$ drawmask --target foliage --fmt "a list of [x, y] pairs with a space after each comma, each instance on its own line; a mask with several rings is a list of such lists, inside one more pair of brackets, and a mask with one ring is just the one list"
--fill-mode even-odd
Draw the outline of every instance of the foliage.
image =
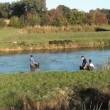
[[25, 13], [25, 3], [21, 1], [19, 2], [13, 2], [10, 7], [11, 15], [11, 17], [15, 16], [19, 17], [23, 15], [25, 15], [26, 11]]
[[38, 15], [36, 15], [28, 14], [27, 17], [27, 23], [26, 24], [30, 26], [33, 26], [41, 24], [40, 23], [40, 19]]
[[24, 97], [28, 97], [31, 99], [35, 101], [45, 100], [53, 98], [58, 91], [56, 90], [65, 90], [65, 88], [69, 88], [67, 90], [77, 87], [84, 88], [96, 88], [104, 91], [109, 86], [109, 82], [110, 76], [109, 71], [97, 71], [89, 72], [84, 71], [80, 72], [73, 73], [61, 72], [55, 72], [37, 73], [36, 75], [36, 73], [12, 74], [1, 74], [0, 77], [0, 98], [0, 107], [4, 107], [19, 106], [21, 98], [22, 100], [26, 98]]
[[87, 16], [87, 18], [88, 22], [87, 20], [88, 24], [96, 24], [97, 25], [108, 24], [108, 20], [106, 16], [107, 15], [98, 10], [94, 11], [90, 11], [90, 12]]
[[23, 27], [23, 24], [19, 17], [15, 17], [15, 16], [10, 19], [10, 24], [9, 25], [13, 27], [19, 28]]
[[69, 20], [71, 22], [69, 23], [73, 25], [80, 24], [84, 24], [85, 14], [84, 12], [79, 11], [75, 9], [71, 11], [71, 16]]
[[10, 4], [8, 3], [0, 3], [0, 18], [9, 18], [10, 16], [10, 10], [11, 12], [10, 8]]
[[[46, 5], [46, 0], [20, 0], [20, 1], [9, 3], [0, 3], [0, 18], [4, 18], [8, 19], [13, 17], [16, 16], [20, 18], [24, 16], [24, 19], [20, 19], [24, 21], [21, 22], [25, 22], [25, 26], [29, 25], [30, 24], [30, 26], [37, 24], [44, 25], [60, 26], [75, 25], [95, 25], [110, 24], [110, 10], [108, 9], [101, 9], [91, 10], [88, 12], [80, 11], [76, 9], [71, 9], [68, 7], [63, 5], [59, 5], [56, 9], [47, 10]], [[28, 18], [30, 22], [29, 24], [28, 23]], [[35, 20], [36, 19], [38, 20]]]
[[99, 11], [106, 15], [109, 25], [110, 23], [110, 10], [108, 9], [100, 9]]
[[59, 5], [57, 8], [57, 11], [58, 9], [60, 13], [61, 12], [65, 18], [67, 18], [68, 21], [71, 15], [71, 9], [70, 8], [63, 5]]
[[6, 26], [6, 24], [4, 20], [5, 19], [0, 19], [0, 27], [2, 27]]
[[67, 22], [66, 18], [64, 18], [62, 13], [59, 12], [59, 10], [51, 10], [49, 13], [49, 24], [55, 26], [62, 26], [67, 24]]
[[20, 0], [22, 1], [26, 4], [25, 5], [26, 12], [32, 12], [33, 14], [33, 12], [37, 13], [41, 13], [42, 11], [46, 11], [46, 1], [44, 0]]

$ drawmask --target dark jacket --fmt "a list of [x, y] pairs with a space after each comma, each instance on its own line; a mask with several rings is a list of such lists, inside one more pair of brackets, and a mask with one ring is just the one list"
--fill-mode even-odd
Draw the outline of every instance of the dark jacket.
[[87, 65], [87, 60], [84, 58], [82, 62], [82, 67], [85, 67], [86, 63]]

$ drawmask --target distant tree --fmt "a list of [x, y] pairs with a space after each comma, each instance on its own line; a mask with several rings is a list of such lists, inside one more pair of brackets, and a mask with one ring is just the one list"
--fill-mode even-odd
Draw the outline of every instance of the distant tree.
[[9, 18], [10, 16], [10, 4], [8, 3], [0, 3], [0, 18]]
[[46, 1], [44, 0], [21, 0], [17, 2], [13, 2], [11, 5], [11, 14], [12, 18], [14, 16], [20, 17], [19, 18], [24, 21], [21, 21], [26, 25], [32, 25], [32, 26], [37, 24], [41, 24], [38, 22], [42, 21], [40, 19], [44, 20], [43, 17], [44, 15], [45, 17], [46, 9]]
[[45, 11], [46, 11], [46, 1], [44, 0], [20, 0], [25, 3], [25, 11], [31, 13], [29, 12], [34, 13], [38, 13], [36, 14], [41, 13]]
[[12, 17], [11, 17], [9, 26], [15, 27], [18, 28], [22, 28], [24, 25], [20, 18], [15, 16], [14, 16]]
[[108, 22], [106, 14], [105, 14], [100, 11], [96, 11], [95, 14], [95, 24], [98, 25], [104, 24], [108, 24]]
[[30, 13], [29, 15], [28, 13], [27, 20], [27, 24], [26, 22], [27, 25], [32, 26], [39, 25], [40, 23], [40, 18], [36, 13], [35, 15]]
[[100, 11], [106, 15], [109, 25], [110, 23], [110, 9], [100, 9]]
[[15, 2], [11, 4], [11, 16], [18, 16], [19, 17], [25, 14], [25, 3], [21, 1], [17, 1], [19, 2]]
[[108, 15], [107, 13], [108, 24], [110, 24], [110, 9]]
[[33, 26], [38, 24], [39, 25], [50, 25], [57, 26], [78, 25], [76, 24], [80, 25], [87, 24], [91, 25], [95, 24], [96, 25], [107, 24], [109, 23], [110, 25], [110, 10], [108, 9], [101, 9], [91, 10], [87, 13], [82, 11], [80, 11], [76, 9], [71, 9], [68, 7], [63, 5], [59, 5], [56, 9], [48, 10], [47, 11], [46, 4], [46, 0], [20, 0], [20, 1], [9, 3], [0, 3], [0, 18], [7, 19], [11, 19], [11, 24], [13, 20], [15, 23], [15, 25], [17, 21], [19, 23], [16, 24], [22, 24], [26, 26], [29, 25]]
[[107, 15], [99, 10], [99, 9], [95, 10], [91, 10], [87, 15], [87, 23], [91, 25], [92, 24], [99, 25], [104, 24], [108, 24], [108, 22]]
[[85, 22], [86, 15], [85, 12], [79, 11], [76, 9], [72, 9], [71, 12], [71, 16], [69, 20], [70, 24], [73, 25], [80, 24], [84, 24]]
[[59, 10], [61, 14], [62, 12], [63, 18], [64, 16], [65, 20], [66, 18], [69, 24], [69, 20], [71, 16], [71, 9], [63, 5], [59, 5], [57, 8], [57, 10]]
[[90, 12], [86, 14], [86, 24], [93, 25], [95, 24], [95, 14], [93, 10], [90, 10]]
[[48, 14], [49, 24], [50, 25], [56, 26], [60, 26], [67, 25], [67, 20], [59, 10], [58, 9], [54, 10], [56, 9], [52, 10], [50, 10]]
[[40, 16], [40, 25], [42, 26], [50, 24], [49, 23], [49, 17], [47, 12], [43, 14]]
[[0, 19], [0, 27], [5, 27], [6, 25], [6, 21], [5, 23], [4, 19]]

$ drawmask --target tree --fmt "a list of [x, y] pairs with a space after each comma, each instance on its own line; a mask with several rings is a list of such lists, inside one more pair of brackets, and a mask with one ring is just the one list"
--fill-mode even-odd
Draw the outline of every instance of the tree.
[[11, 5], [11, 16], [18, 16], [19, 17], [25, 14], [25, 3], [21, 1], [13, 3]]
[[64, 26], [71, 25], [81, 25], [85, 24], [94, 25], [108, 24], [109, 23], [110, 25], [110, 10], [108, 9], [100, 9], [92, 10], [88, 13], [81, 11], [80, 11], [76, 9], [71, 9], [68, 7], [63, 5], [59, 5], [56, 9], [48, 10], [47, 11], [46, 4], [46, 0], [19, 0], [19, 1], [11, 3], [0, 3], [0, 18], [5, 19], [3, 18], [7, 19], [7, 18], [12, 20], [12, 18], [19, 21], [23, 23], [23, 25], [29, 25], [33, 26], [37, 24], [42, 25], [46, 25], [61, 26], [66, 25]]
[[5, 23], [4, 19], [0, 19], [0, 27], [5, 27], [6, 25], [6, 21]]
[[46, 25], [50, 24], [49, 23], [49, 17], [47, 12], [43, 14], [42, 15], [40, 18], [40, 24], [41, 26]]
[[19, 17], [13, 16], [12, 18], [11, 16], [10, 23], [9, 25], [13, 27], [20, 28], [24, 26], [24, 25]]
[[57, 8], [57, 10], [59, 10], [61, 14], [62, 12], [62, 16], [63, 15], [66, 20], [67, 18], [68, 23], [71, 16], [71, 9], [63, 5], [59, 5]]
[[106, 15], [109, 25], [110, 23], [110, 9], [101, 9], [100, 11]]
[[87, 23], [91, 25], [92, 24], [99, 25], [104, 24], [108, 24], [108, 22], [107, 15], [99, 10], [99, 9], [95, 10], [91, 10], [87, 15]]
[[86, 14], [86, 24], [92, 25], [95, 24], [95, 14], [93, 10], [90, 10], [90, 12]]
[[25, 8], [26, 12], [36, 13], [39, 14], [37, 13], [42, 13], [42, 12], [46, 11], [46, 1], [44, 0], [20, 0], [23, 1], [25, 4]]
[[72, 9], [71, 12], [71, 16], [69, 20], [69, 21], [71, 25], [78, 24], [84, 24], [85, 22], [86, 15], [85, 12], [79, 11], [76, 9]]
[[9, 18], [10, 16], [10, 4], [8, 3], [0, 3], [0, 18]]
[[48, 14], [49, 24], [50, 25], [56, 26], [60, 26], [67, 25], [67, 20], [63, 15], [58, 9], [53, 9], [55, 10], [50, 10]]
[[103, 13], [99, 11], [96, 11], [95, 14], [95, 24], [98, 25], [104, 24], [108, 24], [108, 20], [107, 19], [106, 14]]
[[40, 23], [40, 18], [37, 14], [35, 15], [30, 13], [29, 15], [28, 13], [27, 20], [27, 25], [32, 26], [39, 25]]

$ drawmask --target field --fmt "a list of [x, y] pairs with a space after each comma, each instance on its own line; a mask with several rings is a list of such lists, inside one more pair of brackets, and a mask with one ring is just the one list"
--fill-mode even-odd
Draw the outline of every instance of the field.
[[81, 47], [99, 47], [109, 47], [110, 45], [110, 33], [109, 31], [105, 32], [57, 32], [41, 33], [31, 33], [25, 32], [19, 29], [11, 28], [3, 28], [1, 29], [0, 30], [0, 50], [5, 49], [9, 48], [9, 49], [13, 48], [17, 49], [16, 48], [28, 49], [27, 50], [30, 48], [38, 48], [38, 50], [41, 46], [41, 49], [50, 47], [49, 46], [49, 41], [56, 41], [54, 40], [61, 41], [68, 40], [72, 41], [72, 45], [70, 47], [70, 45], [66, 48], [78, 48], [78, 46]]
[[[54, 72], [34, 73], [30, 73], [4, 74], [0, 74], [0, 110], [87, 110], [83, 108], [89, 107], [88, 106], [88, 105], [93, 108], [90, 110], [109, 110], [107, 109], [102, 109], [100, 108], [107, 107], [110, 100], [110, 71], [104, 70], [106, 71], [92, 71], [90, 72], [86, 71], [82, 71], [73, 73], [61, 72]], [[35, 49], [37, 50], [42, 49], [49, 49], [70, 48], [101, 48], [110, 47], [110, 33], [109, 31], [103, 32], [49, 32], [43, 33], [31, 32], [27, 32], [20, 29], [10, 28], [1, 28], [0, 31], [0, 51], [17, 51]], [[54, 46], [49, 44], [50, 41], [65, 41], [65, 40], [73, 42], [69, 44], [55, 44]], [[91, 105], [91, 101], [96, 103]], [[82, 103], [86, 104], [82, 108]], [[89, 104], [87, 101], [85, 100], [89, 100]], [[93, 109], [95, 105], [96, 109]]]
[[[34, 104], [39, 102], [43, 102], [43, 103], [48, 100], [48, 104], [54, 100], [55, 100], [57, 104], [60, 98], [60, 101], [64, 99], [66, 97], [70, 97], [71, 93], [70, 91], [77, 91], [77, 89], [92, 88], [99, 90], [101, 92], [106, 93], [110, 93], [110, 71], [97, 71], [89, 72], [84, 71], [80, 72], [73, 73], [59, 72], [34, 73], [30, 73], [8, 74], [1, 74], [0, 77], [0, 107], [17, 107], [17, 108], [21, 107], [26, 99], [31, 100], [33, 103]], [[46, 104], [45, 102], [44, 106]], [[44, 108], [40, 109], [43, 110], [43, 109]], [[65, 100], [67, 101], [66, 98]], [[31, 103], [30, 101], [28, 102]], [[24, 108], [23, 110], [25, 110]], [[31, 110], [33, 110], [32, 108]], [[35, 110], [37, 110], [36, 108]]]

